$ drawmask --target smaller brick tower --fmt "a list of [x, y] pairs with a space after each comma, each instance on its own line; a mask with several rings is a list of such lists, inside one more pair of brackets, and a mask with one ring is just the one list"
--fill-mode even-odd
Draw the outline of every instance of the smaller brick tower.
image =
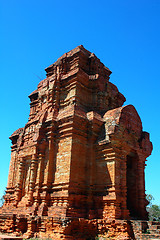
[[[110, 70], [104, 66], [96, 56], [88, 51], [82, 45], [78, 47], [62, 56], [52, 65], [46, 68], [47, 78], [40, 82], [36, 90], [29, 95], [31, 101], [29, 119], [26, 125], [13, 133], [10, 138], [12, 142], [11, 159], [5, 202], [0, 212], [0, 229], [7, 232], [25, 233], [27, 237], [34, 236], [50, 236], [54, 239], [67, 239], [76, 239], [73, 230], [77, 229], [77, 234], [83, 233], [87, 236], [96, 234], [102, 227], [108, 231], [106, 226], [117, 219], [122, 220], [116, 225], [125, 235], [129, 234], [127, 223], [123, 220], [132, 219], [147, 219], [145, 192], [145, 185], [144, 172], [146, 158], [151, 154], [152, 146], [147, 132], [143, 132], [140, 118], [133, 105], [122, 106], [126, 98], [120, 93], [115, 85], [109, 82]], [[5, 219], [7, 225], [3, 224]]]

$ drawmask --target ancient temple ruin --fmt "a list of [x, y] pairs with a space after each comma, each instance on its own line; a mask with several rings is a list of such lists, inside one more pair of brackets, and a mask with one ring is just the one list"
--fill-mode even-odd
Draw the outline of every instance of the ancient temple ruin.
[[88, 236], [107, 231], [113, 222], [122, 234], [129, 237], [130, 233], [127, 221], [131, 219], [147, 219], [145, 192], [145, 183], [144, 172], [146, 158], [151, 154], [152, 148], [148, 133], [143, 131], [141, 120], [133, 105], [122, 106], [126, 99], [109, 80], [111, 72], [94, 54], [88, 51], [81, 45], [60, 57], [54, 64], [46, 68], [46, 78], [39, 83], [37, 89], [29, 95], [30, 101], [30, 114], [27, 124], [13, 133], [10, 138], [12, 142], [10, 167], [5, 202], [0, 212], [0, 230], [22, 234], [28, 237], [32, 236], [51, 237], [55, 239], [79, 239], [74, 237], [77, 233], [82, 235], [80, 239], [88, 239], [82, 236]]

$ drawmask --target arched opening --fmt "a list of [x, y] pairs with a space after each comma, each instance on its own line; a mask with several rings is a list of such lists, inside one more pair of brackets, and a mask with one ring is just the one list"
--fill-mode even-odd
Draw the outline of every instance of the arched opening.
[[127, 174], [126, 178], [127, 182], [127, 209], [128, 209], [130, 213], [130, 217], [136, 219], [134, 218], [138, 218], [138, 178], [139, 180], [138, 171], [138, 155], [135, 153], [129, 153], [131, 154], [127, 155]]

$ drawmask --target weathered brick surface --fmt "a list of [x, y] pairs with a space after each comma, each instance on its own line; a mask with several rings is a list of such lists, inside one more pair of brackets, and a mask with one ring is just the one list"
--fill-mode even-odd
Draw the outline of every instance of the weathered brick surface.
[[[126, 220], [133, 219], [147, 219], [145, 192], [144, 170], [146, 158], [151, 154], [152, 146], [147, 132], [143, 132], [140, 117], [132, 105], [122, 106], [126, 98], [120, 93], [115, 85], [109, 82], [110, 70], [102, 64], [96, 56], [88, 51], [82, 45], [62, 56], [53, 64], [46, 69], [47, 78], [40, 82], [37, 88], [29, 97], [31, 101], [29, 119], [26, 125], [13, 133], [10, 138], [12, 142], [11, 158], [8, 182], [5, 198], [5, 202], [0, 212], [7, 221], [6, 230], [0, 224], [0, 228], [7, 232], [12, 231], [24, 233], [28, 236], [36, 235], [43, 237], [50, 236], [55, 239], [61, 238], [66, 239], [83, 239], [87, 236], [93, 237], [102, 233], [116, 238], [129, 239], [130, 226]], [[10, 218], [6, 217], [11, 214]]]

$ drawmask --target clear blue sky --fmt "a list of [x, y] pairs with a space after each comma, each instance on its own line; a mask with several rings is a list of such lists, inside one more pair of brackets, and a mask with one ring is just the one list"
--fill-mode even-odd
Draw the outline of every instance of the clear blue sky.
[[41, 79], [45, 78], [45, 73], [44, 68], [51, 64], [64, 53], [72, 49], [81, 44], [90, 51], [95, 53], [100, 60], [113, 72], [110, 81], [114, 83], [125, 96], [127, 100], [125, 104], [133, 104], [136, 108], [142, 120], [144, 130], [149, 132], [154, 148], [152, 155], [148, 158], [146, 170], [146, 191], [154, 196], [156, 204], [160, 204], [160, 99], [160, 4], [160, 0], [136, 0], [132, 1], [128, 0], [83, 0], [79, 1], [67, 0], [22, 0], [0, 0], [0, 74], [1, 78], [0, 87], [1, 104], [0, 131], [0, 196], [2, 195], [7, 183], [10, 158], [10, 143], [9, 136], [17, 129], [25, 125], [29, 115], [29, 102], [28, 95], [36, 89], [37, 85]]

